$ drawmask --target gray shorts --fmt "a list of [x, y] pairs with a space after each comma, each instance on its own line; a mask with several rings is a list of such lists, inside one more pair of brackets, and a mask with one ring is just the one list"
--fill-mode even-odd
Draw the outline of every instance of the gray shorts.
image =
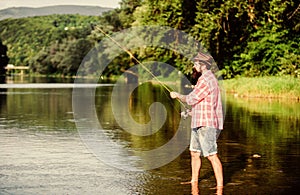
[[198, 128], [193, 128], [191, 134], [190, 147], [189, 149], [190, 151], [199, 152], [201, 156], [202, 156], [206, 157], [217, 153], [217, 139], [221, 131], [217, 129], [210, 127], [200, 127]]

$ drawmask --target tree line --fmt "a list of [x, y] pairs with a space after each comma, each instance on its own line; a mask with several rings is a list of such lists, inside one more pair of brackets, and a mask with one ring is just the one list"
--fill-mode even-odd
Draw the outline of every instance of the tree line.
[[[8, 47], [7, 54], [12, 64], [30, 66], [32, 71], [40, 74], [61, 75], [75, 75], [80, 64], [85, 55], [102, 40], [103, 36], [95, 26], [99, 26], [109, 34], [135, 26], [142, 26], [153, 25], [168, 26], [185, 32], [197, 39], [211, 53], [219, 67], [224, 78], [232, 78], [238, 76], [248, 76], [289, 75], [300, 77], [299, 65], [300, 61], [300, 6], [298, 1], [292, 0], [211, 0], [170, 0], [166, 1], [150, 0], [122, 0], [119, 8], [110, 11], [98, 16], [62, 15], [54, 15], [16, 19], [8, 19], [0, 21], [0, 38], [3, 44]], [[152, 58], [156, 60], [171, 64], [186, 74], [190, 74], [190, 66], [186, 66], [186, 62], [178, 54], [159, 48], [147, 48], [147, 57], [143, 51], [132, 51], [138, 59]], [[106, 76], [118, 75], [133, 64], [132, 60], [126, 54], [115, 59], [107, 68]]]

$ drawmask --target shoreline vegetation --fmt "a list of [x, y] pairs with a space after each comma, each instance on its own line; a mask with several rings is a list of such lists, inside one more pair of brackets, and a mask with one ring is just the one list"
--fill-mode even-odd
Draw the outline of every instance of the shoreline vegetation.
[[282, 99], [286, 99], [291, 100], [300, 101], [300, 78], [296, 78], [291, 76], [267, 76], [263, 77], [240, 77], [232, 79], [224, 80], [222, 82], [224, 88], [227, 94], [232, 94], [236, 97], [253, 98], [259, 98]]
[[[257, 98], [280, 99], [287, 99], [293, 101], [300, 101], [300, 79], [292, 76], [285, 76], [280, 76], [282, 77], [276, 76], [250, 77], [239, 77], [231, 79], [220, 80], [220, 83], [226, 92], [226, 94], [230, 94], [235, 97], [246, 98]], [[35, 74], [34, 77], [49, 78], [75, 79], [77, 76], [63, 76], [63, 77], [56, 75], [41, 75]], [[101, 82], [113, 82], [117, 80], [117, 77], [107, 78], [109, 77], [104, 77], [99, 80]], [[172, 81], [168, 80], [164, 80], [161, 78], [158, 79], [163, 83], [168, 85], [176, 84]], [[154, 84], [160, 84], [155, 80], [150, 81]], [[85, 79], [92, 79], [95, 77], [91, 76], [92, 77], [85, 77]]]

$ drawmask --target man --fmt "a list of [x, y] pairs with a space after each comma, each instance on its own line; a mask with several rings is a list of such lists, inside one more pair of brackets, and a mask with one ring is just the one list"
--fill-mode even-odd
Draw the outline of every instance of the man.
[[223, 128], [223, 117], [221, 97], [220, 91], [217, 80], [211, 70], [210, 70], [213, 59], [209, 54], [199, 52], [194, 59], [194, 64], [193, 68], [198, 72], [202, 73], [197, 82], [192, 92], [187, 95], [183, 95], [176, 92], [171, 92], [170, 95], [173, 98], [178, 98], [182, 101], [192, 106], [191, 117], [192, 115], [191, 126], [192, 130], [191, 134], [190, 147], [191, 160], [192, 176], [191, 183], [198, 182], [198, 179], [201, 166], [201, 156], [208, 158], [212, 165], [217, 183], [217, 188], [223, 187], [223, 175], [222, 164], [217, 155], [217, 138], [220, 132]]

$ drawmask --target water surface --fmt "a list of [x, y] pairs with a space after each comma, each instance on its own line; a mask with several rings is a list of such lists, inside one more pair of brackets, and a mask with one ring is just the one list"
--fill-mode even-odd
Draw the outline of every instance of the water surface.
[[[134, 172], [116, 168], [101, 161], [86, 145], [81, 138], [75, 124], [72, 106], [72, 88], [66, 87], [42, 88], [13, 88], [1, 89], [0, 96], [0, 194], [191, 194], [191, 185], [180, 185], [180, 182], [190, 180], [190, 156], [187, 148], [171, 162], [164, 166], [151, 170]], [[299, 183], [299, 146], [300, 106], [299, 102], [288, 102], [273, 100], [249, 99], [238, 99], [231, 97], [226, 97], [226, 113], [225, 128], [219, 138], [219, 154], [224, 166], [224, 175], [225, 183], [224, 194], [288, 194], [298, 192], [297, 187]], [[159, 101], [164, 104], [168, 112], [167, 120], [161, 129], [153, 135], [144, 137], [132, 135], [122, 129], [116, 121], [111, 108], [111, 92], [114, 86], [105, 85], [97, 87], [95, 98], [97, 116], [104, 129], [113, 142], [127, 150], [132, 149], [149, 150], [164, 145], [175, 135], [178, 127], [180, 105], [170, 100], [166, 92], [159, 87], [151, 85], [145, 85], [134, 91], [132, 98], [132, 105], [130, 111], [134, 120], [140, 123], [145, 123], [150, 120], [148, 109], [152, 102]], [[211, 166], [208, 161], [204, 158], [200, 176], [199, 189], [201, 194], [214, 194], [215, 182]], [[189, 134], [189, 119], [185, 127], [187, 137]], [[111, 159], [122, 162], [123, 157]], [[139, 154], [129, 153], [137, 158]], [[106, 154], [114, 154], [109, 149]]]

